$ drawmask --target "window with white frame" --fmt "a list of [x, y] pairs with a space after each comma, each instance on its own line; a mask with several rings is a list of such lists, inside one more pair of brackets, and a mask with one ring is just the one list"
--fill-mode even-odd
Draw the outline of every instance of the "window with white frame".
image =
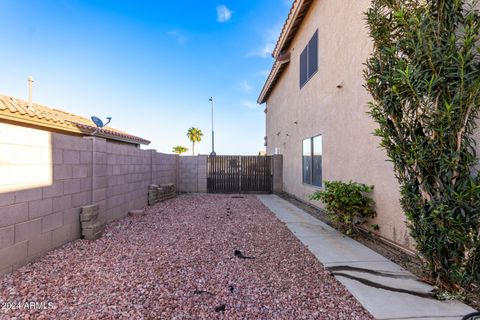
[[313, 137], [303, 140], [303, 153], [302, 157], [303, 165], [303, 183], [319, 187], [322, 187], [322, 135], [317, 136]]
[[300, 56], [300, 88], [302, 88], [313, 76], [318, 70], [318, 29], [312, 37], [302, 52]]

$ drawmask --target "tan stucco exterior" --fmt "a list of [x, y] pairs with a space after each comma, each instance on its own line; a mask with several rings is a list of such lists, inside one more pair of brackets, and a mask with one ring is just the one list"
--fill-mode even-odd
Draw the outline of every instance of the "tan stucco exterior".
[[[378, 216], [371, 222], [380, 225], [379, 235], [406, 249], [413, 249], [414, 244], [409, 236], [404, 214], [399, 203], [399, 188], [390, 163], [386, 161], [386, 153], [378, 148], [379, 140], [371, 134], [376, 126], [367, 113], [370, 97], [363, 86], [364, 82], [363, 75], [364, 64], [372, 49], [372, 44], [368, 34], [363, 14], [370, 4], [369, 0], [344, 1], [326, 0], [314, 0], [288, 49], [291, 54], [290, 61], [267, 100], [266, 129], [268, 154], [274, 154], [277, 147], [284, 158], [283, 183], [283, 190], [304, 200], [318, 188], [302, 184], [302, 140], [317, 135], [323, 136], [323, 180], [351, 180], [375, 186], [374, 197], [377, 207]], [[299, 64], [300, 54], [317, 28], [319, 33], [319, 64], [318, 71], [300, 90], [299, 81]], [[321, 203], [313, 203], [319, 207]]]

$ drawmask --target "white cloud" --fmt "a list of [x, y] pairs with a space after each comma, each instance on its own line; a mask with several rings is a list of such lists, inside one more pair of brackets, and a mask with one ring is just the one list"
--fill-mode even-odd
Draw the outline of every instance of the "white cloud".
[[228, 22], [231, 18], [232, 14], [232, 11], [227, 8], [227, 6], [223, 5], [218, 5], [216, 9], [217, 11], [217, 21], [220, 23]]
[[178, 42], [176, 43], [182, 44], [186, 43], [188, 41], [188, 37], [182, 32], [178, 30], [171, 30], [167, 32], [167, 36], [168, 35], [174, 38]]
[[275, 44], [273, 44], [275, 43], [270, 41], [266, 43], [261, 47], [248, 53], [247, 56], [252, 57], [260, 57], [264, 58], [271, 57], [271, 55], [274, 49]]
[[271, 57], [278, 39], [283, 23], [278, 23], [273, 27], [263, 31], [261, 36], [263, 39], [263, 44], [257, 48], [246, 54], [249, 57], [259, 57], [266, 58]]
[[255, 102], [246, 100], [242, 102], [242, 105], [247, 108], [251, 110], [253, 110], [259, 108], [259, 105]]
[[259, 76], [266, 77], [268, 77], [270, 73], [270, 69], [267, 69], [259, 71]]
[[251, 93], [253, 89], [253, 87], [246, 81], [242, 81], [240, 85], [242, 89], [245, 93]]

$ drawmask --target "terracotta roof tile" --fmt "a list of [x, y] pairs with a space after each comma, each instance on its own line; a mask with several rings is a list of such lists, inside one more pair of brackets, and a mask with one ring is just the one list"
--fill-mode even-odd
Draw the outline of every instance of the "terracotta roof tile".
[[260, 104], [266, 102], [270, 94], [273, 90], [280, 77], [285, 69], [285, 65], [290, 61], [282, 59], [282, 56], [289, 54], [286, 51], [295, 37], [298, 30], [311, 5], [316, 0], [294, 0], [288, 15], [275, 46], [272, 56], [274, 57], [275, 61], [272, 66], [270, 73], [265, 82], [261, 92], [257, 101]]
[[289, 46], [292, 40], [295, 36], [300, 24], [302, 23], [305, 16], [310, 6], [314, 0], [294, 0], [293, 2], [286, 20], [283, 26], [272, 55], [275, 59], [281, 54], [284, 49]]
[[[90, 135], [97, 129], [95, 125], [90, 119], [60, 110], [51, 108], [37, 104], [28, 105], [26, 101], [7, 96], [0, 95], [0, 120], [3, 119], [21, 123], [33, 124], [42, 127], [47, 127], [63, 131], [73, 132], [85, 135]], [[97, 135], [110, 139], [139, 144], [149, 144], [150, 141], [110, 127], [106, 127], [98, 130]]]

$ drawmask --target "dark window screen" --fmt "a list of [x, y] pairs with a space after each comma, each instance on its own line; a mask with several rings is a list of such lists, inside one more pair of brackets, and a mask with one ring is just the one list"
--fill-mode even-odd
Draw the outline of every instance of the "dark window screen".
[[313, 185], [318, 187], [322, 187], [322, 136], [321, 135], [314, 137], [303, 140], [302, 150], [302, 159], [303, 179], [303, 183], [306, 184]]
[[300, 88], [302, 88], [305, 84], [318, 70], [318, 29], [312, 37], [302, 52], [300, 56]]
[[311, 139], [307, 139], [303, 141], [303, 153], [302, 157], [303, 165], [303, 182], [306, 184], [311, 184], [312, 163], [311, 150]]
[[316, 31], [312, 38], [309, 42], [308, 47], [308, 79], [309, 79], [317, 72], [318, 68], [318, 31]]
[[308, 60], [307, 62], [308, 54], [308, 47], [306, 47], [303, 51], [300, 56], [300, 87], [301, 87], [307, 82], [308, 76]]
[[312, 184], [315, 186], [321, 187], [322, 185], [322, 136], [319, 136], [312, 138], [313, 142], [313, 147], [312, 180]]

